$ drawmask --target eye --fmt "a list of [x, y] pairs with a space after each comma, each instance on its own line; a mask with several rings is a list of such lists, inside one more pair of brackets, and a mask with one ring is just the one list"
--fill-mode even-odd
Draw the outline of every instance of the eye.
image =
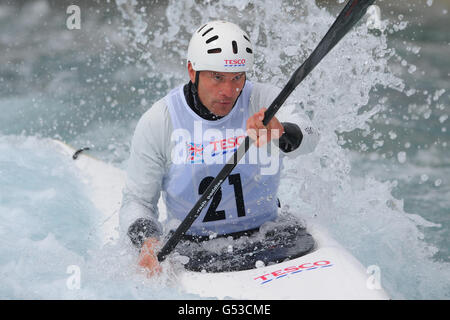
[[217, 81], [221, 81], [223, 80], [223, 76], [219, 74], [213, 73], [212, 75], [213, 79]]

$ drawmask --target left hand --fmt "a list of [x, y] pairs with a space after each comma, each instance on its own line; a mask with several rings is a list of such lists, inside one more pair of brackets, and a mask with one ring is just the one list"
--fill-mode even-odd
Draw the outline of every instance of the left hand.
[[247, 120], [246, 128], [248, 136], [255, 141], [256, 147], [260, 147], [264, 145], [268, 142], [274, 139], [279, 139], [284, 132], [284, 129], [282, 125], [275, 116], [270, 121], [267, 126], [263, 126], [264, 112], [268, 109], [262, 108], [256, 113]]
[[159, 241], [154, 238], [148, 238], [144, 243], [141, 250], [139, 258], [139, 265], [147, 271], [147, 276], [150, 277], [161, 273], [162, 269], [158, 261], [156, 253], [157, 249], [160, 245]]

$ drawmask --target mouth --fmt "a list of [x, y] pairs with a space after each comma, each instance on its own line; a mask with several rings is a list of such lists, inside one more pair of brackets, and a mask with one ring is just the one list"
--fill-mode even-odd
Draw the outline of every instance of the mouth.
[[219, 104], [223, 106], [229, 105], [233, 102], [230, 100], [231, 101], [225, 100], [220, 100], [222, 101], [218, 101], [218, 105]]
[[230, 100], [226, 99], [227, 100], [219, 99], [218, 99], [212, 104], [213, 108], [213, 113], [215, 113], [217, 115], [223, 116], [229, 113], [232, 108], [234, 104], [234, 100]]

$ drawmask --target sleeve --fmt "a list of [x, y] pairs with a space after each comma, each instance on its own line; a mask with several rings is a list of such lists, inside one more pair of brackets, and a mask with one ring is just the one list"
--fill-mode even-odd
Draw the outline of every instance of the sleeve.
[[140, 247], [145, 239], [149, 237], [154, 237], [159, 238], [162, 233], [162, 227], [158, 219], [159, 214], [157, 204], [161, 193], [162, 185], [162, 181], [168, 165], [167, 153], [171, 127], [166, 105], [162, 99], [151, 107], [140, 119], [137, 124], [132, 140], [129, 159], [127, 165], [127, 171], [126, 183], [123, 192], [122, 204], [119, 215], [120, 228], [121, 234], [127, 234], [134, 245]]
[[[272, 142], [279, 147], [282, 155], [290, 158], [294, 158], [300, 155], [309, 153], [314, 151], [320, 139], [320, 135], [318, 131], [314, 126], [309, 118], [300, 108], [296, 108], [294, 103], [287, 103], [281, 107], [275, 116], [284, 125], [286, 137], [284, 135], [278, 140]], [[250, 105], [250, 109], [251, 114], [255, 113], [264, 107], [268, 108], [273, 101], [278, 95], [281, 90], [275, 86], [267, 84], [255, 83], [253, 87], [252, 98]]]
[[279, 138], [278, 145], [279, 149], [286, 153], [291, 152], [299, 147], [303, 139], [303, 135], [301, 130], [298, 125], [288, 122], [281, 122], [284, 129], [283, 135]]

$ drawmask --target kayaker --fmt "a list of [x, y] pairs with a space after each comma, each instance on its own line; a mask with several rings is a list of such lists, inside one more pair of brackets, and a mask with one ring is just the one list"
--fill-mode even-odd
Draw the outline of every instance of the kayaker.
[[280, 154], [275, 159], [279, 162], [272, 172], [262, 173], [265, 167], [260, 161], [239, 163], [211, 201], [187, 232], [186, 237], [201, 238], [249, 233], [257, 230], [264, 222], [276, 220], [279, 203], [277, 193], [280, 177], [281, 162], [284, 156], [294, 157], [313, 151], [319, 139], [319, 135], [307, 116], [298, 110], [284, 118], [274, 117], [265, 128], [262, 123], [264, 112], [281, 90], [273, 86], [247, 80], [247, 72], [252, 70], [254, 59], [253, 48], [248, 34], [235, 24], [223, 21], [214, 21], [203, 25], [194, 32], [189, 44], [187, 56], [187, 67], [189, 82], [170, 91], [167, 96], [156, 102], [139, 120], [133, 136], [127, 170], [127, 177], [120, 214], [120, 225], [122, 232], [127, 234], [132, 243], [140, 250], [139, 265], [147, 269], [150, 275], [161, 268], [156, 257], [164, 228], [158, 220], [159, 214], [157, 204], [161, 194], [167, 208], [166, 230], [176, 229], [175, 223], [182, 221], [202, 193], [224, 165], [223, 159], [231, 155], [247, 134], [254, 140], [257, 147], [276, 145], [269, 154]]

